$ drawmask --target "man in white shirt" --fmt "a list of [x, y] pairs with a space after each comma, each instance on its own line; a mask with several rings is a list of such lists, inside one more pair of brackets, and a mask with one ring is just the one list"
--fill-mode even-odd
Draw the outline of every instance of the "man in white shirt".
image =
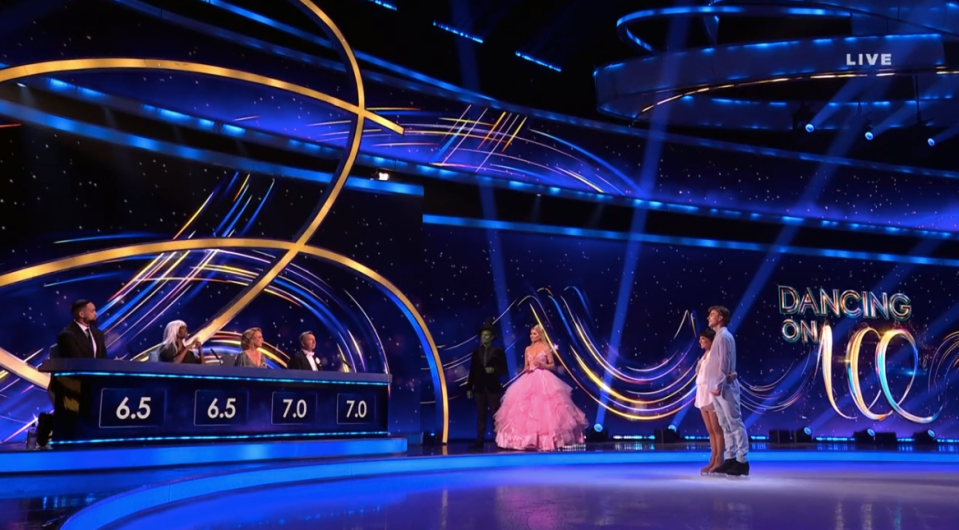
[[314, 354], [314, 350], [316, 343], [316, 339], [312, 332], [308, 331], [301, 334], [299, 338], [301, 349], [293, 354], [291, 356], [287, 366], [288, 369], [322, 371], [322, 360]]
[[729, 380], [729, 376], [736, 372], [736, 346], [734, 337], [727, 328], [730, 318], [730, 311], [724, 306], [714, 306], [709, 309], [707, 323], [716, 333], [710, 354], [709, 362], [717, 365], [707, 373], [715, 374], [709, 382], [709, 391], [713, 394], [716, 413], [725, 438], [725, 461], [714, 473], [732, 476], [749, 476], [748, 452], [750, 441], [741, 415], [740, 394], [740, 384], [738, 379]]

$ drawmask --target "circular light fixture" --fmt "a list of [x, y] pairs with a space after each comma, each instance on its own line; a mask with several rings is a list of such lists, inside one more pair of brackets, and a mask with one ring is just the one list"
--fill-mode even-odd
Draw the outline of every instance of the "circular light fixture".
[[595, 424], [593, 428], [595, 432], [597, 432], [598, 433], [603, 431], [603, 426], [600, 424]]
[[809, 123], [805, 125], [805, 129], [807, 133], [810, 133], [814, 132], [815, 128], [815, 127], [813, 124]]
[[870, 141], [874, 139], [874, 135], [871, 131], [867, 131], [864, 136], [867, 141]]
[[933, 138], [929, 138], [927, 139], [927, 143], [930, 147], [934, 147], [936, 143], [934, 139]]

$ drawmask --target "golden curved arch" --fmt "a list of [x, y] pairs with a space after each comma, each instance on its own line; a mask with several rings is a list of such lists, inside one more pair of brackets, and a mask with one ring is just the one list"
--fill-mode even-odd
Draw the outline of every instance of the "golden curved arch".
[[[324, 199], [309, 222], [303, 226], [294, 242], [248, 239], [231, 240], [218, 238], [186, 241], [170, 241], [112, 249], [59, 260], [0, 276], [0, 287], [53, 272], [141, 254], [217, 247], [224, 248], [271, 248], [285, 251], [226, 307], [218, 313], [196, 333], [195, 338], [204, 342], [225, 326], [272, 282], [296, 256], [302, 253], [337, 263], [353, 270], [376, 282], [397, 298], [413, 318], [430, 348], [435, 362], [442, 418], [441, 429], [442, 442], [447, 443], [449, 419], [448, 395], [443, 368], [437, 349], [425, 323], [406, 296], [384, 278], [367, 267], [344, 256], [308, 245], [342, 190], [359, 152], [364, 128], [364, 121], [368, 119], [389, 130], [402, 134], [402, 127], [367, 110], [365, 106], [365, 93], [361, 73], [352, 49], [339, 29], [330, 18], [310, 0], [290, 0], [315, 16], [322, 29], [329, 31], [339, 44], [354, 82], [357, 98], [355, 105], [329, 95], [295, 84], [243, 71], [191, 62], [135, 58], [94, 58], [41, 62], [0, 69], [0, 83], [32, 76], [71, 72], [102, 70], [132, 70], [143, 69], [177, 71], [245, 81], [294, 93], [328, 104], [355, 115], [349, 145]], [[0, 365], [17, 367], [12, 373], [25, 372], [29, 376], [23, 378], [36, 384], [50, 379], [0, 348]], [[99, 256], [91, 262], [90, 256]]]
[[[9, 286], [46, 275], [136, 256], [173, 252], [217, 248], [250, 248], [280, 250], [296, 249], [296, 243], [269, 239], [231, 238], [210, 238], [208, 239], [178, 240], [140, 244], [92, 252], [28, 267], [17, 271], [0, 275], [0, 288]], [[423, 318], [409, 299], [393, 284], [383, 276], [366, 266], [350, 258], [323, 248], [306, 246], [300, 253], [342, 266], [377, 284], [395, 297], [423, 331], [430, 348], [430, 353], [437, 366], [442, 366], [438, 350]], [[29, 365], [0, 348], [0, 360], [5, 356], [11, 356], [15, 363], [1, 362], [16, 375], [41, 387], [46, 387], [50, 376], [39, 372]], [[444, 403], [447, 399], [445, 384], [442, 388]]]

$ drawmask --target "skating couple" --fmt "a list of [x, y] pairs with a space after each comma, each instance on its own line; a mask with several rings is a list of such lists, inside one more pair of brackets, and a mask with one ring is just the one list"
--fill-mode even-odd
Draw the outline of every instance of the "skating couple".
[[736, 346], [734, 337], [727, 328], [730, 318], [730, 311], [721, 305], [709, 308], [707, 323], [709, 327], [700, 333], [700, 344], [706, 352], [697, 366], [697, 387], [695, 406], [701, 410], [709, 435], [712, 452], [712, 458], [709, 464], [701, 469], [703, 475], [725, 475], [735, 477], [748, 476], [750, 467], [748, 461], [749, 439], [741, 414], [740, 397], [740, 385], [736, 371]]

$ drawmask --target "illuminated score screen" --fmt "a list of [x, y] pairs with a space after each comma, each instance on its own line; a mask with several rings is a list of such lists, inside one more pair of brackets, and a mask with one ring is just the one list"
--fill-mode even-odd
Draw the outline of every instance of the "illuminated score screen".
[[[226, 439], [251, 438], [385, 436], [388, 423], [388, 376], [375, 374], [323, 374], [321, 379], [280, 371], [276, 375], [245, 378], [228, 376], [225, 372], [250, 372], [241, 368], [213, 368], [219, 375], [132, 374], [97, 372], [53, 375], [64, 379], [81, 379], [79, 385], [63, 385], [72, 388], [80, 388], [79, 411], [62, 410], [62, 400], [58, 400], [55, 421], [56, 442], [67, 444], [131, 440], [146, 441], [209, 439], [221, 436]], [[159, 366], [172, 371], [207, 371], [211, 368], [201, 366]], [[56, 360], [88, 363], [96, 360]]]

